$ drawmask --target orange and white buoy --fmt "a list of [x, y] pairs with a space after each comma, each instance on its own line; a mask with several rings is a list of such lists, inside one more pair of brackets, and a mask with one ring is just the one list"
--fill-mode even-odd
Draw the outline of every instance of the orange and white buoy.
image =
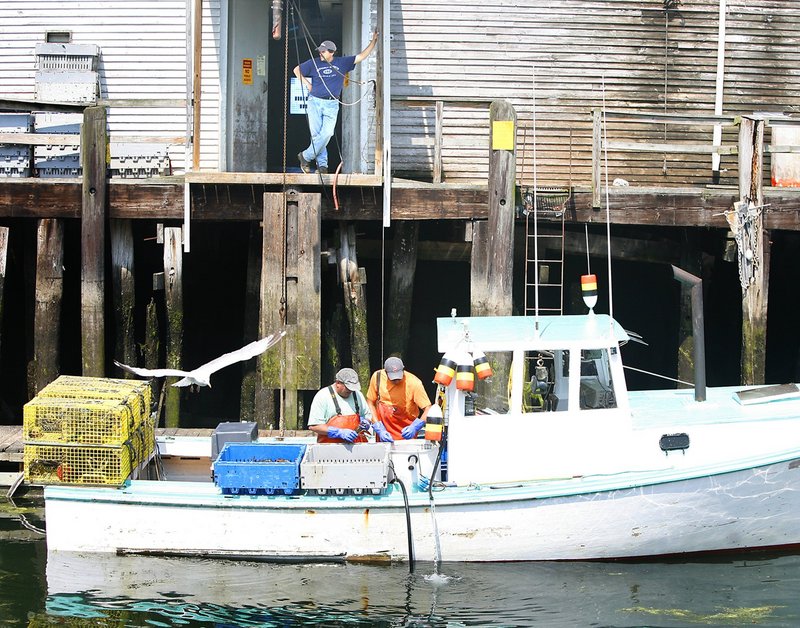
[[428, 411], [426, 418], [425, 431], [425, 440], [436, 441], [441, 441], [444, 424], [441, 408], [438, 404], [434, 403]]
[[583, 299], [591, 313], [596, 304], [598, 296], [596, 275], [593, 274], [581, 275], [581, 287]]
[[435, 370], [434, 382], [448, 387], [456, 373], [457, 364], [452, 355], [446, 352], [442, 357], [439, 364]]
[[493, 374], [492, 369], [487, 357], [483, 351], [479, 350], [474, 350], [472, 353], [474, 369], [478, 379], [483, 380], [490, 378]]
[[474, 391], [474, 382], [475, 376], [473, 368], [473, 362], [470, 355], [465, 353], [459, 358], [456, 370], [456, 389], [464, 391]]

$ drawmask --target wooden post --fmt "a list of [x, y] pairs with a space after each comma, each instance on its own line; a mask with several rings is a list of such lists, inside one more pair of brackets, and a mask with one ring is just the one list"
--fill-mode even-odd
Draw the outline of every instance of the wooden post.
[[261, 286], [261, 313], [260, 332], [262, 336], [285, 328], [287, 335], [274, 351], [262, 353], [260, 363], [263, 386], [280, 389], [283, 397], [279, 429], [302, 429], [297, 403], [297, 391], [303, 389], [318, 389], [320, 384], [321, 318], [321, 194], [302, 194], [291, 189], [283, 193], [264, 193], [263, 231], [264, 235]]
[[[0, 227], [0, 330], [2, 330], [3, 313], [4, 303], [4, 286], [6, 271], [9, 231], [9, 227]], [[2, 335], [0, 332], [0, 340], [2, 340]], [[0, 350], [0, 356], [2, 356], [2, 351]], [[1, 349], [2, 345], [0, 341], [0, 349]]]
[[106, 108], [102, 106], [85, 108], [81, 130], [81, 163], [83, 171], [82, 190], [81, 235], [82, 271], [81, 294], [82, 371], [85, 376], [103, 376], [105, 372], [104, 282], [105, 226], [106, 203], [107, 149]]
[[[694, 324], [692, 302], [693, 286], [686, 283], [681, 283], [681, 299], [679, 329], [678, 367], [678, 379], [689, 382], [693, 381], [695, 370], [694, 339]], [[683, 245], [680, 252], [680, 268], [691, 274], [702, 278], [701, 253], [694, 230], [683, 229]], [[677, 388], [691, 387], [690, 385], [677, 383]]]
[[601, 193], [602, 189], [601, 184], [603, 144], [602, 143], [602, 111], [594, 109], [592, 113], [593, 130], [592, 137], [592, 209], [600, 209], [602, 205]]
[[[131, 220], [114, 219], [110, 221], [110, 227], [112, 262], [112, 275], [116, 341], [114, 354], [116, 360], [124, 364], [135, 365], [137, 361], [135, 346], [134, 323], [135, 290], [134, 281], [134, 258], [132, 224]], [[131, 373], [124, 372], [124, 377], [133, 377]]]
[[739, 142], [739, 190], [741, 203], [749, 200], [755, 214], [751, 222], [753, 241], [757, 243], [757, 249], [754, 254], [755, 261], [753, 282], [744, 288], [742, 303], [742, 332], [741, 377], [742, 384], [763, 384], [765, 380], [766, 338], [770, 249], [769, 236], [763, 227], [763, 193], [762, 182], [764, 121], [746, 117], [742, 117], [740, 125]]
[[[364, 269], [358, 267], [355, 229], [353, 225], [341, 224], [340, 229], [340, 245], [338, 262], [343, 291], [343, 296], [350, 332], [350, 347], [352, 362], [351, 366], [358, 374], [361, 382], [368, 382], [371, 374], [369, 359], [369, 345], [368, 341], [365, 285], [366, 281], [366, 273]], [[341, 363], [340, 367], [347, 366]]]
[[433, 180], [434, 183], [441, 183], [443, 179], [442, 146], [443, 134], [443, 110], [444, 102], [437, 100], [435, 106], [435, 138], [434, 149]]
[[37, 393], [59, 375], [59, 352], [61, 307], [63, 292], [63, 259], [64, 255], [63, 238], [63, 221], [59, 219], [41, 219], [38, 224], [37, 241], [36, 289], [34, 323], [34, 349], [33, 390]]
[[[261, 233], [261, 224], [251, 221], [249, 235], [247, 243], [247, 275], [245, 279], [244, 312], [244, 335], [242, 346], [258, 338], [258, 305], [260, 296], [259, 292], [261, 281], [261, 248], [264, 237]], [[242, 389], [239, 406], [239, 421], [255, 421], [260, 429], [265, 430], [271, 427], [267, 419], [274, 414], [274, 407], [270, 408], [271, 414], [255, 414], [255, 397], [260, 388], [258, 384], [258, 374], [252, 360], [247, 360], [242, 363]], [[264, 403], [262, 407], [270, 404]]]
[[[490, 156], [488, 189], [489, 195], [488, 222], [474, 222], [473, 237], [471, 287], [471, 312], [473, 316], [494, 316], [511, 315], [513, 306], [512, 289], [514, 238], [515, 199], [515, 157], [516, 113], [508, 101], [493, 101], [490, 110]], [[476, 391], [483, 396], [487, 406], [498, 410], [507, 408], [507, 382], [511, 364], [510, 355], [494, 354], [492, 366], [495, 376], [488, 381], [479, 382]]]
[[[182, 360], [183, 302], [182, 285], [182, 251], [181, 228], [170, 227], [164, 229], [164, 282], [167, 326], [166, 335], [166, 368], [183, 368]], [[166, 389], [165, 416], [165, 427], [180, 427], [180, 389], [167, 384], [172, 383], [168, 378], [165, 382]]]
[[419, 223], [415, 221], [395, 221], [393, 240], [390, 283], [388, 297], [388, 309], [389, 315], [386, 321], [385, 346], [385, 357], [392, 355], [406, 356], [410, 334], [410, 325], [413, 302], [412, 297], [416, 270]]

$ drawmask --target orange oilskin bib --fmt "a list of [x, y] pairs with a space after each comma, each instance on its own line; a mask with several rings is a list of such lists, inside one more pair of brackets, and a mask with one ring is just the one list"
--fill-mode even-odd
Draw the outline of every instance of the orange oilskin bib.
[[[337, 414], [326, 422], [326, 426], [355, 430], [359, 430], [360, 420], [359, 414], [341, 415], [341, 409], [332, 386], [328, 386]], [[348, 442], [338, 438], [331, 438], [326, 435], [317, 434], [317, 443], [345, 443]], [[366, 436], [361, 432], [354, 442], [367, 442]], [[354, 399], [356, 411], [360, 412], [357, 395]]]
[[401, 430], [412, 423], [416, 417], [411, 415], [403, 408], [397, 407], [378, 401], [376, 405], [377, 412], [379, 419], [383, 424], [387, 431], [397, 440], [402, 440]]

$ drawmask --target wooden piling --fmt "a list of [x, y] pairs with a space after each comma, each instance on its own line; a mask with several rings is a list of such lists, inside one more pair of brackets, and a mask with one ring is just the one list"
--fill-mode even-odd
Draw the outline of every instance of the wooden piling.
[[394, 221], [393, 226], [393, 240], [390, 282], [388, 294], [388, 317], [385, 322], [386, 330], [384, 342], [385, 346], [385, 357], [392, 355], [406, 356], [410, 334], [410, 325], [413, 302], [412, 298], [417, 260], [419, 225], [418, 221]]
[[[358, 373], [361, 382], [368, 382], [371, 374], [369, 359], [369, 352], [365, 288], [366, 282], [366, 273], [364, 268], [359, 268], [356, 251], [356, 237], [354, 225], [342, 223], [340, 227], [340, 246], [338, 254], [338, 260], [340, 279], [343, 290], [343, 299], [349, 327], [350, 350], [352, 362], [350, 366]], [[337, 367], [343, 367], [348, 365], [341, 364]]]
[[[764, 202], [762, 185], [764, 120], [742, 117], [740, 125], [739, 140], [739, 193], [741, 202], [748, 200], [755, 209], [751, 225], [754, 240], [758, 249], [755, 254], [754, 280], [743, 290], [742, 307], [741, 384], [763, 384], [765, 380], [766, 340], [770, 246], [769, 235], [763, 225], [763, 206]], [[740, 256], [744, 253], [739, 251]]]
[[[2, 330], [2, 326], [4, 305], [4, 288], [7, 260], [7, 254], [9, 235], [9, 227], [0, 227], [0, 330]], [[2, 355], [2, 333], [0, 333], [0, 358]]]
[[[515, 206], [515, 157], [516, 113], [510, 103], [501, 100], [493, 102], [490, 108], [490, 156], [488, 188], [489, 192], [488, 222], [476, 221], [473, 226], [471, 289], [471, 316], [499, 316], [512, 314], [513, 304], [512, 292]], [[492, 364], [495, 375], [490, 381], [481, 382], [477, 389], [489, 406], [498, 409], [507, 407], [507, 380], [511, 365], [510, 356], [495, 354]]]
[[[169, 227], [164, 229], [164, 282], [167, 326], [166, 335], [166, 367], [182, 369], [183, 296], [182, 287], [182, 228]], [[171, 382], [168, 378], [165, 382], [166, 387], [165, 410], [165, 427], [180, 427], [180, 389], [169, 385]]]
[[265, 193], [264, 197], [260, 332], [262, 336], [285, 328], [287, 335], [275, 350], [262, 354], [260, 362], [261, 378], [265, 387], [281, 390], [283, 399], [279, 429], [298, 429], [302, 427], [297, 405], [297, 390], [319, 389], [320, 383], [321, 319], [321, 195], [300, 193], [292, 188], [283, 193]]
[[82, 185], [81, 240], [82, 269], [81, 294], [82, 373], [86, 376], [105, 376], [104, 324], [105, 222], [106, 210], [107, 150], [106, 108], [101, 106], [85, 107], [81, 132], [81, 162], [83, 173]]
[[61, 306], [63, 293], [63, 260], [64, 254], [63, 237], [64, 229], [62, 219], [42, 219], [38, 221], [37, 236], [37, 255], [34, 322], [34, 347], [33, 390], [37, 392], [58, 377], [60, 367], [59, 354]]
[[[135, 365], [137, 361], [135, 348], [134, 319], [135, 292], [134, 281], [134, 259], [132, 221], [125, 219], [112, 219], [110, 223], [111, 251], [115, 334], [115, 346], [114, 355], [116, 360], [124, 364]], [[125, 377], [133, 377], [131, 373], [123, 372]]]
[[[263, 235], [259, 223], [252, 222], [249, 229], [245, 293], [244, 322], [244, 332], [243, 345], [258, 339], [259, 325], [259, 307]], [[273, 405], [270, 418], [266, 414], [256, 414], [256, 395], [263, 396], [265, 394], [252, 359], [242, 363], [242, 385], [240, 399], [240, 421], [256, 421], [260, 429], [271, 429], [274, 416], [274, 404], [260, 404], [264, 409]]]

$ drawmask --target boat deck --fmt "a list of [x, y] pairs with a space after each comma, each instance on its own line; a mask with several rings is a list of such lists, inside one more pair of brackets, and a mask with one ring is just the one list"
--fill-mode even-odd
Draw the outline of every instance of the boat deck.
[[[17, 425], [13, 426], [0, 425], [0, 486], [10, 486], [22, 470], [24, 441], [22, 426]], [[215, 429], [209, 428], [158, 428], [155, 436], [164, 438], [175, 437], [201, 437], [209, 438]], [[259, 430], [259, 437], [300, 437], [313, 435], [310, 431], [302, 430]]]

